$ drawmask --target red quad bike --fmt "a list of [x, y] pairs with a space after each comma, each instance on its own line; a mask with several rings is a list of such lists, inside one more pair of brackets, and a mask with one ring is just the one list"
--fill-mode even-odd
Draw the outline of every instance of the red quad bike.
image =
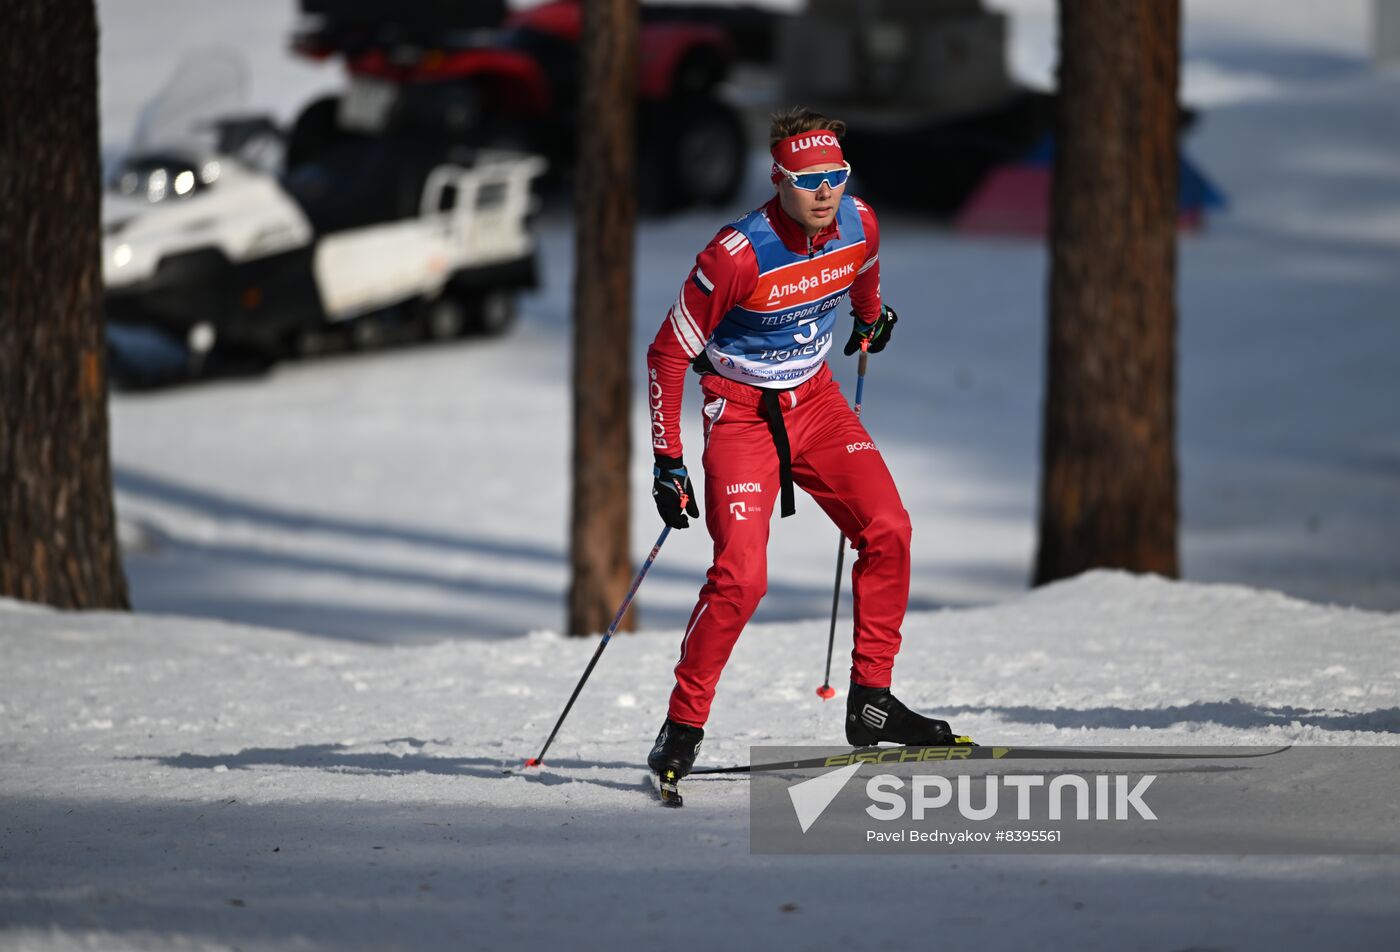
[[[287, 163], [289, 170], [353, 139], [404, 137], [437, 144], [445, 151], [462, 146], [524, 149], [547, 157], [558, 181], [572, 165], [580, 123], [580, 70], [581, 0], [558, 0], [509, 14], [502, 0], [475, 3], [444, 0], [400, 0], [390, 5], [361, 0], [300, 0], [304, 18], [292, 42], [296, 52], [315, 59], [343, 56], [350, 79], [345, 92], [310, 103], [296, 120], [288, 142]], [[638, 101], [638, 194], [643, 208], [660, 213], [694, 205], [720, 205], [733, 197], [742, 181], [745, 159], [744, 128], [736, 111], [716, 96], [734, 57], [733, 43], [723, 27], [675, 16], [676, 10], [642, 7]]]

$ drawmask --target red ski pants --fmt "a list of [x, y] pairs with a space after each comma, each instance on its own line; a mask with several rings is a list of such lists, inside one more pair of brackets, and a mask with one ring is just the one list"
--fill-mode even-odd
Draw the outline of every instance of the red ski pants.
[[[706, 523], [714, 544], [714, 561], [685, 630], [668, 717], [681, 724], [704, 726], [719, 678], [739, 635], [766, 592], [769, 530], [779, 492], [779, 460], [768, 422], [761, 414], [759, 389], [711, 375], [703, 379], [706, 445], [704, 454]], [[824, 365], [818, 376], [779, 396], [791, 450], [793, 481], [819, 504], [859, 552], [853, 567], [854, 631], [851, 678], [868, 687], [888, 687], [907, 603], [910, 573], [910, 522], [892, 478], [878, 450]]]

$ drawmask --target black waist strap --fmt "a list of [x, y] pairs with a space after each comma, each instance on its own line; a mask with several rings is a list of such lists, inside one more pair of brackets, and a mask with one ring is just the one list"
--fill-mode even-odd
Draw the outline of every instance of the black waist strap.
[[786, 517], [795, 513], [795, 503], [793, 487], [790, 445], [779, 401], [779, 391], [765, 388], [762, 392], [762, 404], [778, 455], [780, 472], [781, 517]]

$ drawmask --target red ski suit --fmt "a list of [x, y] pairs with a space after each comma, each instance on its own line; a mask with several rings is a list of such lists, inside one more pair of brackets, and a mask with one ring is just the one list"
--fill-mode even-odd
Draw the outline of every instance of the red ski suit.
[[[764, 390], [775, 391], [790, 449], [792, 482], [814, 498], [859, 553], [853, 567], [854, 631], [851, 678], [868, 687], [888, 687], [908, 598], [910, 522], [883, 458], [832, 377], [823, 357], [832, 344], [831, 320], [847, 286], [856, 313], [869, 322], [880, 314], [878, 222], [862, 201], [846, 196], [844, 213], [812, 239], [782, 209], [776, 197], [763, 208], [721, 230], [703, 250], [647, 353], [653, 448], [662, 457], [681, 457], [679, 419], [685, 371], [698, 356], [703, 366], [705, 521], [714, 544], [713, 562], [685, 630], [668, 715], [675, 723], [704, 726], [719, 677], [738, 637], [766, 592], [768, 528], [779, 492], [779, 454], [764, 404]], [[833, 276], [833, 284], [797, 298], [785, 316], [757, 320], [786, 323], [787, 338], [812, 342], [801, 350], [767, 351], [732, 329], [746, 306], [758, 308], [808, 285], [792, 277], [810, 273], [813, 287]], [[748, 364], [771, 378], [757, 385], [730, 378], [744, 375], [743, 342], [749, 341]], [[797, 260], [764, 273], [750, 239], [763, 242], [766, 261]], [[809, 315], [818, 310], [827, 315], [824, 325]], [[761, 214], [760, 228], [743, 229]], [[811, 327], [827, 328], [823, 341]], [[769, 356], [789, 363], [760, 363]], [[857, 235], [842, 238], [842, 226]]]

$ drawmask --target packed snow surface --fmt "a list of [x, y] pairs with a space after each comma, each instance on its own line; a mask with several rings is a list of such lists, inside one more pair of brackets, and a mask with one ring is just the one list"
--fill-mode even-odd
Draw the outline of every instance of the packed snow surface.
[[[1381, 948], [1400, 925], [1400, 859], [1348, 857], [753, 856], [748, 851], [748, 779], [692, 778], [682, 812], [659, 807], [641, 764], [663, 712], [679, 631], [614, 638], [541, 769], [526, 770], [598, 642], [550, 635], [382, 646], [186, 618], [57, 613], [4, 601], [0, 606], [0, 856], [0, 946], [48, 948], [546, 948], [697, 947], [910, 948], [927, 943], [931, 915], [958, 946], [1048, 943], [1051, 948]], [[1018, 745], [1395, 744], [1400, 741], [1400, 617], [1313, 605], [1276, 594], [1097, 572], [991, 607], [919, 613], [910, 618], [895, 677], [899, 694], [983, 741]], [[843, 703], [816, 698], [825, 642], [824, 622], [756, 626], [745, 634], [721, 684], [702, 762], [747, 762], [749, 744], [840, 744]]]

